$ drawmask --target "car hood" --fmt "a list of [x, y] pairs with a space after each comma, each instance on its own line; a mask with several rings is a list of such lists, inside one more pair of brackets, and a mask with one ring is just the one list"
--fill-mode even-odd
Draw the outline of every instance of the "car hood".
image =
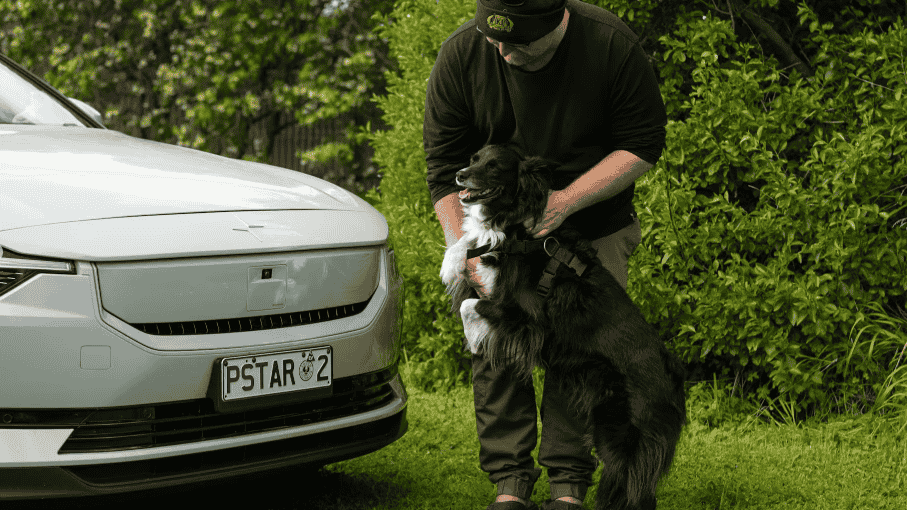
[[188, 148], [135, 138], [115, 131], [57, 126], [0, 126], [0, 231], [48, 224], [123, 217], [227, 211], [306, 210], [330, 210], [363, 211], [371, 208], [367, 203], [341, 188], [306, 174], [267, 165], [223, 157]]
[[338, 248], [381, 244], [387, 241], [388, 229], [385, 218], [364, 200], [326, 181], [298, 172], [262, 164], [226, 158], [191, 149], [139, 139], [108, 130], [69, 127], [0, 125], [0, 247], [22, 254], [90, 261], [121, 261]]

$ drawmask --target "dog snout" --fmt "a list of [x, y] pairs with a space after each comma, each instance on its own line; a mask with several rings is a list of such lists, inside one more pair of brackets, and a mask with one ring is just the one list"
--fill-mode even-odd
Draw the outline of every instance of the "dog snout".
[[465, 186], [468, 176], [467, 174], [471, 167], [467, 167], [457, 171], [455, 180], [457, 184], [461, 186]]

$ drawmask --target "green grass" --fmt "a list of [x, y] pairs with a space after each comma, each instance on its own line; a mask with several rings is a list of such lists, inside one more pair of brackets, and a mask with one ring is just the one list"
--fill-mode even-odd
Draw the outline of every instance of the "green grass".
[[[659, 491], [659, 509], [868, 509], [907, 508], [907, 444], [899, 434], [901, 412], [881, 418], [869, 415], [832, 418], [826, 423], [803, 422], [797, 425], [766, 423], [758, 417], [758, 407], [732, 399], [714, 383], [700, 383], [688, 393], [689, 424], [684, 430], [671, 473], [662, 481]], [[494, 499], [495, 489], [478, 465], [478, 448], [471, 388], [458, 388], [446, 393], [427, 394], [414, 388], [409, 390], [409, 430], [403, 438], [383, 449], [363, 457], [328, 466], [319, 473], [319, 484], [324, 490], [319, 508], [360, 509], [483, 509]], [[532, 498], [538, 503], [550, 497], [544, 471]], [[586, 507], [593, 508], [595, 487], [587, 494]], [[722, 410], [719, 427], [713, 426], [717, 410]]]
[[[907, 443], [904, 439], [904, 408], [901, 399], [876, 402], [864, 415], [830, 417], [825, 424], [814, 418], [793, 425], [767, 421], [764, 408], [732, 397], [717, 381], [696, 384], [688, 392], [688, 424], [682, 435], [671, 473], [661, 481], [658, 510], [803, 509], [814, 510], [907, 509]], [[376, 452], [310, 472], [295, 468], [245, 478], [219, 481], [216, 485], [160, 490], [144, 495], [128, 494], [95, 499], [80, 498], [62, 503], [52, 500], [3, 505], [4, 509], [28, 510], [65, 508], [116, 509], [148, 506], [141, 503], [152, 502], [155, 508], [183, 508], [187, 501], [206, 501], [205, 507], [262, 510], [314, 509], [322, 510], [483, 509], [494, 499], [495, 489], [480, 468], [471, 388], [458, 388], [448, 392], [428, 393], [409, 387], [409, 431], [398, 441]], [[532, 498], [538, 503], [550, 497], [544, 470]], [[584, 503], [591, 510], [597, 488], [591, 487]], [[879, 407], [896, 410], [881, 417], [877, 416]], [[407, 381], [409, 367], [403, 366], [403, 377]]]
[[[796, 509], [907, 508], [907, 496], [902, 492], [907, 479], [903, 443], [863, 438], [858, 425], [849, 419], [823, 427], [798, 429], [788, 426], [765, 426], [746, 431], [698, 428], [685, 434], [680, 444], [672, 475], [661, 490], [659, 508], [717, 509], [750, 508]], [[833, 430], [849, 432], [854, 441], [835, 441]]]

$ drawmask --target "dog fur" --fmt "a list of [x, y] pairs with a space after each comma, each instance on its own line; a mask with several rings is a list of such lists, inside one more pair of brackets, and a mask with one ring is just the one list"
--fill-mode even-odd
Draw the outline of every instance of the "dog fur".
[[[465, 213], [464, 236], [446, 251], [440, 274], [452, 299], [452, 312], [460, 314], [471, 350], [489, 358], [493, 366], [506, 365], [523, 379], [530, 379], [533, 367], [541, 364], [557, 383], [579, 416], [587, 417], [590, 433], [586, 441], [604, 464], [595, 509], [655, 509], [657, 482], [670, 470], [681, 429], [686, 422], [683, 365], [664, 345], [654, 328], [648, 323], [615, 278], [601, 264], [589, 242], [581, 238], [567, 220], [551, 236], [589, 265], [581, 277], [563, 267], [555, 278], [548, 298], [537, 295], [536, 286], [549, 259], [544, 251], [527, 254], [508, 253], [508, 246], [518, 239], [527, 239], [524, 222], [538, 222], [546, 206], [549, 190], [548, 173], [558, 165], [537, 157], [525, 158], [514, 147], [488, 145], [473, 156], [468, 167], [457, 172], [457, 184], [466, 188], [459, 194]], [[493, 252], [482, 256], [477, 269], [489, 296], [475, 300], [465, 274], [466, 250], [491, 242]]]

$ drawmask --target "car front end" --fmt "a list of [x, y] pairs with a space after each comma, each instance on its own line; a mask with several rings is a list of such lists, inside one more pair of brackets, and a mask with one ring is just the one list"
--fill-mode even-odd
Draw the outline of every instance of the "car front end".
[[398, 372], [403, 288], [383, 216], [357, 196], [305, 174], [134, 138], [113, 131], [77, 126], [75, 121], [45, 126], [18, 112], [15, 122], [0, 123], [0, 489], [0, 499], [62, 497], [125, 492], [222, 478], [297, 465], [318, 466], [362, 455], [392, 443], [406, 432], [407, 395]]

